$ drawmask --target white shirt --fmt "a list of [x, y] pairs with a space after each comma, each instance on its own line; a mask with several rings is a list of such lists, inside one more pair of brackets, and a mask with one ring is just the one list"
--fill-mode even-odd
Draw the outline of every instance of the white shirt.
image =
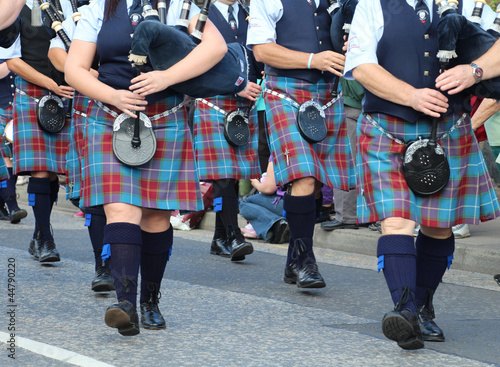
[[[344, 73], [345, 79], [353, 79], [352, 74], [352, 70], [361, 64], [372, 63], [378, 64], [378, 60], [376, 54], [377, 46], [383, 34], [384, 26], [384, 21], [380, 1], [368, 0], [360, 0], [357, 6], [352, 22], [349, 37], [349, 42]], [[487, 5], [485, 5], [482, 16], [482, 27], [487, 30], [496, 18], [496, 13]], [[466, 18], [470, 17], [474, 8], [474, 0], [463, 0], [463, 6], [462, 13]], [[415, 0], [407, 0], [405, 1], [414, 8], [416, 4]], [[424, 0], [429, 8], [432, 9], [432, 0]], [[394, 8], [394, 12], [397, 13], [397, 8]], [[431, 19], [432, 22], [432, 11], [430, 11]], [[397, 7], [397, 1], [394, 6]]]
[[235, 18], [237, 27], [239, 26], [238, 19], [239, 7], [237, 1], [235, 4], [231, 5], [225, 4], [219, 1], [217, 1], [212, 5], [216, 6], [221, 13], [224, 17], [227, 22], [229, 22], [228, 17], [228, 10], [229, 6], [232, 6], [233, 10], [233, 14]]
[[[74, 33], [74, 39], [97, 43], [97, 37], [102, 26], [104, 16], [105, 0], [94, 0], [82, 13], [82, 17], [78, 23]], [[176, 20], [179, 18], [182, 8], [182, 0], [171, 0], [168, 11], [167, 18], [167, 25], [175, 25]], [[191, 6], [190, 15], [190, 19], [199, 13], [200, 9], [193, 3]], [[133, 3], [133, 0], [127, 0], [127, 11], [129, 11]]]
[[[247, 47], [251, 50], [253, 45], [257, 44], [276, 43], [277, 38], [275, 29], [277, 23], [281, 18], [283, 14], [283, 8], [281, 0], [251, 0], [249, 23], [247, 37]], [[314, 0], [317, 9], [321, 0]], [[310, 3], [308, 0], [298, 0], [301, 1], [306, 1]]]

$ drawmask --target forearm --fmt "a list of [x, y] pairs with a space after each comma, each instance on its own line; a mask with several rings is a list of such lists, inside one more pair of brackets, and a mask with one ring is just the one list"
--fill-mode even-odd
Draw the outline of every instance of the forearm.
[[267, 43], [253, 46], [254, 55], [257, 61], [264, 63], [270, 66], [282, 69], [307, 69], [310, 53], [295, 51], [289, 49], [275, 43]]
[[0, 79], [2, 79], [6, 77], [10, 72], [10, 70], [8, 68], [6, 63], [5, 62], [1, 64], [0, 65]]
[[368, 90], [380, 98], [398, 104], [406, 106], [410, 106], [410, 97], [414, 92], [414, 87], [403, 81], [395, 77], [379, 65], [377, 64], [363, 64], [353, 69], [353, 76], [358, 81]]
[[483, 79], [490, 79], [495, 77], [500, 76], [500, 61], [499, 63], [500, 55], [500, 40], [497, 41], [485, 54], [473, 62], [478, 65], [484, 70]]
[[56, 83], [50, 78], [39, 72], [35, 69], [19, 58], [15, 58], [6, 61], [9, 69], [10, 70], [25, 80], [40, 87], [51, 90]]
[[489, 118], [500, 110], [500, 103], [493, 99], [484, 99], [474, 114], [471, 119], [472, 127], [474, 130], [478, 128], [486, 122]]
[[99, 81], [95, 75], [89, 70], [77, 65], [71, 65], [67, 64], [64, 70], [65, 74], [65, 79], [67, 83], [81, 93], [89, 98], [98, 100], [104, 103], [113, 104], [113, 100], [115, 89]]

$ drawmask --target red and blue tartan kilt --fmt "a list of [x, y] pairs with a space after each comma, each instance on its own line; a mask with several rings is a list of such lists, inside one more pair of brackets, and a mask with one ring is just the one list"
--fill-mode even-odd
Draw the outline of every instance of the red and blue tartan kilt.
[[70, 131], [70, 143], [66, 158], [67, 181], [66, 196], [67, 199], [79, 199], [81, 196], [81, 171], [83, 166], [84, 148], [84, 131], [86, 119], [81, 113], [85, 113], [89, 100], [88, 98], [75, 91], [72, 107], [72, 119]]
[[[26, 96], [16, 92], [14, 106], [14, 171], [16, 174], [27, 173], [34, 171], [51, 172], [65, 174], [66, 154], [69, 144], [69, 140], [70, 120], [68, 119], [63, 130], [55, 134], [50, 134], [41, 130], [37, 122], [36, 109], [37, 102], [32, 98], [40, 99], [49, 93], [49, 91], [40, 87], [30, 83], [17, 76], [16, 81], [16, 87], [29, 95]], [[67, 108], [67, 100], [63, 102]]]
[[12, 155], [11, 148], [8, 147], [11, 146], [10, 142], [7, 146], [6, 141], [4, 137], [4, 131], [6, 126], [8, 122], [12, 120], [13, 116], [13, 105], [10, 105], [8, 108], [4, 109], [0, 109], [0, 117], [1, 147], [0, 152], [1, 150], [1, 156], [5, 158], [10, 158]]
[[[446, 187], [438, 193], [427, 197], [416, 196], [408, 187], [402, 172], [402, 159], [405, 146], [389, 138], [372, 125], [364, 115], [358, 124], [358, 221], [362, 223], [373, 222], [390, 217], [399, 217], [415, 221], [426, 226], [442, 228], [449, 228], [455, 225], [464, 223], [473, 224], [496, 218], [500, 215], [500, 206], [481, 151], [472, 130], [469, 116], [446, 137], [439, 141], [446, 153], [450, 168], [450, 178]], [[420, 136], [424, 138], [430, 138], [431, 124], [430, 119], [409, 123], [399, 118], [381, 114], [371, 115], [385, 131], [405, 142], [416, 140]], [[438, 138], [450, 129], [461, 116], [453, 115], [439, 122], [437, 136]]]
[[[167, 210], [183, 210], [198, 211], [204, 209], [199, 186], [199, 180], [195, 163], [191, 135], [187, 123], [187, 113], [184, 107], [176, 112], [152, 122], [157, 142], [157, 150], [151, 161], [139, 167], [129, 167], [119, 162], [113, 154], [112, 142], [114, 117], [107, 113], [94, 102], [90, 101], [87, 111], [87, 121], [85, 135], [87, 144], [84, 160], [82, 194], [84, 207], [88, 207], [111, 203], [126, 203], [140, 207]], [[148, 106], [144, 112], [150, 118], [174, 107], [182, 102], [182, 97], [174, 96]], [[120, 114], [113, 106], [107, 107]]]
[[[194, 116], [194, 139], [195, 154], [200, 180], [215, 180], [228, 178], [239, 179], [245, 179], [256, 178], [260, 176], [260, 169], [258, 157], [258, 122], [256, 109], [252, 110], [249, 117], [250, 141], [245, 146], [235, 147], [228, 143], [224, 136], [224, 129], [223, 125], [225, 117], [223, 113], [214, 109], [201, 101], [197, 101]], [[217, 96], [207, 100], [228, 113], [239, 108], [245, 110], [252, 103], [246, 99], [229, 96]]]
[[8, 179], [9, 178], [9, 174], [7, 168], [7, 167], [4, 160], [2, 159], [0, 159], [0, 182]]
[[[275, 175], [277, 183], [282, 186], [294, 180], [307, 177], [313, 177], [328, 186], [344, 190], [355, 188], [356, 182], [354, 160], [348, 138], [342, 96], [334, 104], [325, 110], [327, 130], [327, 137], [322, 141], [312, 145], [303, 139], [296, 125], [297, 108], [290, 102], [270, 93], [265, 93], [266, 113], [269, 136], [269, 146], [273, 156]], [[330, 94], [333, 88], [333, 83], [326, 83], [322, 80], [316, 84], [293, 78], [268, 76], [266, 83], [266, 88], [288, 96], [299, 104], [312, 99], [324, 107], [332, 98]]]

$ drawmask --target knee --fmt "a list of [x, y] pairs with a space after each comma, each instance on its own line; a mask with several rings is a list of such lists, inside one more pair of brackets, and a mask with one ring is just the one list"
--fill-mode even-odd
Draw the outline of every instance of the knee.
[[385, 235], [388, 234], [393, 234], [412, 235], [415, 226], [415, 222], [404, 218], [395, 217], [391, 217], [383, 220], [381, 222], [382, 233]]
[[452, 229], [450, 228], [438, 228], [425, 226], [421, 226], [421, 231], [425, 236], [437, 239], [446, 239], [452, 236]]

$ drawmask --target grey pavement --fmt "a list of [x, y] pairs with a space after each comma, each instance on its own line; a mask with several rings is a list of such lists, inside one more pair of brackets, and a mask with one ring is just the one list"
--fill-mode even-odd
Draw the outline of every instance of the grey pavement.
[[[63, 261], [49, 265], [43, 265], [33, 260], [26, 250], [34, 225], [33, 217], [28, 207], [29, 216], [16, 226], [0, 221], [0, 262], [4, 269], [0, 282], [3, 291], [0, 297], [0, 340], [3, 346], [0, 356], [0, 366], [232, 366], [500, 366], [500, 287], [493, 281], [492, 274], [459, 270], [455, 262], [451, 270], [446, 273], [435, 300], [438, 324], [445, 330], [447, 340], [443, 343], [426, 343], [426, 348], [411, 352], [402, 350], [382, 335], [380, 325], [381, 316], [392, 307], [383, 276], [376, 273], [376, 259], [372, 253], [362, 254], [355, 241], [374, 249], [378, 235], [366, 229], [334, 231], [325, 235], [326, 242], [321, 242], [322, 230], [317, 228], [316, 254], [320, 268], [328, 287], [318, 290], [302, 290], [282, 282], [286, 246], [254, 241], [255, 252], [239, 264], [208, 253], [212, 230], [210, 212], [205, 218], [200, 229], [185, 232], [175, 231], [174, 251], [163, 282], [160, 307], [167, 321], [167, 330], [153, 331], [142, 329], [138, 337], [122, 337], [116, 331], [105, 326], [103, 320], [104, 310], [116, 300], [113, 292], [96, 294], [90, 290], [93, 267], [89, 241], [82, 219], [71, 216], [78, 209], [61, 199], [52, 215], [53, 231]], [[8, 264], [13, 261], [16, 267], [15, 307], [11, 308], [7, 293]], [[9, 310], [15, 310], [15, 360], [9, 359]], [[348, 251], [328, 248], [346, 241]], [[472, 239], [481, 237], [474, 232]], [[492, 234], [483, 238], [494, 239]]]

